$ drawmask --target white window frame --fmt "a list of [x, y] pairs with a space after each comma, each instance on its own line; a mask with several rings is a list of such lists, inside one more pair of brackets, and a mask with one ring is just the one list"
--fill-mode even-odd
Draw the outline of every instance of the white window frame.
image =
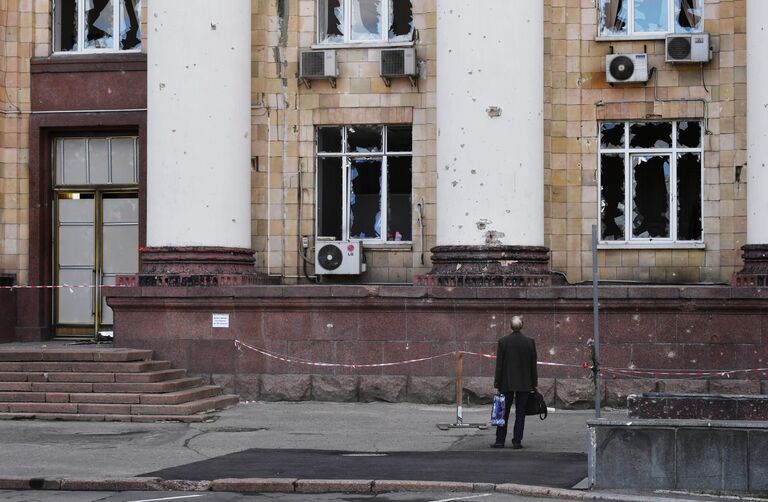
[[77, 10], [78, 29], [77, 38], [77, 49], [69, 51], [56, 51], [55, 48], [58, 44], [56, 28], [58, 24], [56, 18], [58, 5], [56, 0], [53, 0], [51, 13], [53, 42], [52, 45], [54, 55], [76, 55], [100, 53], [137, 53], [142, 51], [143, 39], [137, 48], [125, 50], [120, 49], [121, 3], [124, 0], [112, 0], [113, 6], [113, 35], [114, 47], [110, 48], [85, 48], [85, 4], [84, 0], [76, 0]]
[[[413, 230], [411, 222], [411, 240], [387, 240], [388, 224], [388, 196], [389, 192], [388, 181], [388, 157], [410, 157], [413, 161], [413, 151], [402, 152], [398, 151], [389, 153], [388, 148], [388, 125], [370, 124], [356, 124], [347, 126], [331, 125], [317, 126], [315, 132], [315, 153], [316, 157], [315, 168], [315, 181], [316, 191], [320, 189], [320, 162], [322, 158], [342, 158], [342, 240], [359, 239], [355, 237], [350, 237], [350, 203], [352, 187], [349, 179], [351, 168], [351, 159], [358, 158], [372, 158], [381, 159], [381, 198], [380, 202], [381, 214], [381, 237], [360, 239], [365, 247], [379, 245], [394, 246], [406, 244], [412, 244]], [[382, 133], [382, 152], [347, 152], [348, 145], [347, 140], [348, 129], [352, 127], [381, 127]], [[342, 152], [322, 152], [318, 150], [319, 143], [317, 135], [320, 128], [340, 128], [342, 132]], [[315, 222], [315, 236], [321, 236], [319, 227], [321, 210], [319, 200], [316, 192]], [[390, 124], [394, 127], [412, 127], [410, 124]], [[411, 183], [411, 201], [413, 197], [413, 187]], [[411, 182], [413, 182], [413, 166], [411, 172]]]
[[[618, 40], [636, 40], [665, 39], [668, 34], [676, 33], [675, 14], [676, 10], [676, 6], [681, 0], [668, 0], [667, 30], [655, 32], [642, 32], [634, 30], [635, 22], [635, 5], [634, 0], [627, 0], [627, 30], [626, 34], [607, 35], [602, 34], [602, 0], [597, 0], [597, 31], [596, 40], [600, 41], [603, 40], [609, 41]], [[694, 33], [702, 33], [704, 21], [703, 18], [701, 24], [702, 28]], [[704, 4], [705, 0], [702, 0], [702, 18], [703, 16]]]
[[[658, 120], [634, 120], [630, 121], [608, 120], [598, 122], [597, 187], [597, 217], [600, 249], [620, 248], [704, 248], [704, 168], [705, 164], [704, 151], [704, 120], [692, 119]], [[669, 238], [637, 238], [633, 236], [633, 225], [632, 220], [634, 200], [634, 190], [632, 158], [643, 156], [668, 156], [670, 161], [669, 198]], [[700, 189], [702, 231], [700, 240], [678, 240], [677, 181], [677, 156], [686, 153], [694, 153], [700, 155]], [[624, 155], [624, 240], [604, 240], [602, 233], [602, 158], [604, 154]], [[672, 123], [672, 148], [630, 148], [630, 125], [637, 123]], [[699, 122], [701, 126], [701, 136], [698, 148], [677, 147], [678, 122]], [[624, 123], [624, 148], [603, 148], [601, 138], [601, 126], [605, 123]]]
[[[381, 0], [382, 8], [383, 27], [380, 39], [351, 40], [351, 30], [352, 22], [351, 20], [352, 4], [354, 0], [340, 0], [342, 10], [344, 18], [344, 40], [336, 42], [330, 41], [323, 41], [321, 29], [323, 21], [323, 16], [327, 15], [323, 7], [327, 7], [327, 0], [317, 0], [316, 5], [316, 43], [311, 48], [346, 47], [352, 47], [411, 46], [415, 43], [412, 41], [390, 41], [389, 36], [389, 29], [392, 23], [389, 0]], [[411, 2], [411, 13], [413, 16], [413, 2]], [[412, 31], [416, 29], [413, 26]]]

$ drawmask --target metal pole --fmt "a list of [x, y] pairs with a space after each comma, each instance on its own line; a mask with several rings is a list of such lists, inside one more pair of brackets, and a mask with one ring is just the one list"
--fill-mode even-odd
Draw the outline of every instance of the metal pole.
[[463, 352], [459, 351], [457, 352], [456, 367], [456, 392], [457, 414], [457, 424], [463, 424]]
[[597, 249], [598, 241], [597, 225], [592, 225], [592, 253], [593, 271], [592, 275], [593, 289], [593, 321], [594, 357], [593, 366], [595, 386], [595, 412], [596, 418], [600, 418], [601, 399], [600, 396], [600, 369], [599, 365], [600, 357], [599, 328], [599, 322], [598, 307], [599, 303], [598, 294], [599, 274]]

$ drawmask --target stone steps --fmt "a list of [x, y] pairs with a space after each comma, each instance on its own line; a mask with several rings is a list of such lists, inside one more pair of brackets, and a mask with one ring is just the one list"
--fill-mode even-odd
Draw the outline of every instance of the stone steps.
[[0, 419], [29, 419], [85, 421], [173, 421], [194, 422], [213, 419], [212, 411], [237, 404], [238, 396], [223, 395], [221, 387], [203, 384], [200, 378], [187, 376], [185, 370], [172, 368], [169, 362], [152, 360], [152, 351], [141, 350], [100, 348], [89, 349], [79, 348], [17, 347], [5, 348], [0, 344]]

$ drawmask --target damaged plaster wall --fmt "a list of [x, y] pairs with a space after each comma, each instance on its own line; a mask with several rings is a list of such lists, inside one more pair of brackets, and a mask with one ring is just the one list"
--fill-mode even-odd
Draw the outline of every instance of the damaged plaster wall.
[[472, 2], [444, 0], [438, 4], [438, 85], [437, 96], [438, 132], [437, 167], [438, 183], [437, 204], [440, 209], [437, 237], [438, 245], [521, 245], [540, 246], [544, 244], [543, 160], [544, 148], [543, 101], [543, 78], [544, 26], [543, 5], [540, 0], [509, 1], [505, 0], [485, 0], [481, 10]]
[[246, 248], [251, 247], [250, 208], [250, 189], [251, 17], [251, 0], [229, 0], [225, 2], [211, 2], [207, 0], [164, 0], [150, 3], [148, 11], [149, 29], [152, 45], [148, 53], [148, 104], [147, 245], [152, 246], [220, 246]]

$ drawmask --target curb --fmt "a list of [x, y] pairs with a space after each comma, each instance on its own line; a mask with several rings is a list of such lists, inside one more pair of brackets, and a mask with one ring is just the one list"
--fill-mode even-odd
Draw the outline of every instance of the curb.
[[662, 497], [650, 497], [572, 490], [530, 485], [426, 481], [390, 480], [344, 480], [277, 478], [248, 478], [238, 479], [228, 478], [209, 481], [177, 480], [166, 480], [155, 478], [74, 479], [62, 478], [58, 479], [11, 477], [0, 477], [0, 490], [121, 491], [161, 491], [265, 493], [341, 493], [378, 494], [390, 492], [433, 492], [500, 493], [512, 495], [571, 500], [590, 500], [612, 502], [636, 502], [669, 500]]

